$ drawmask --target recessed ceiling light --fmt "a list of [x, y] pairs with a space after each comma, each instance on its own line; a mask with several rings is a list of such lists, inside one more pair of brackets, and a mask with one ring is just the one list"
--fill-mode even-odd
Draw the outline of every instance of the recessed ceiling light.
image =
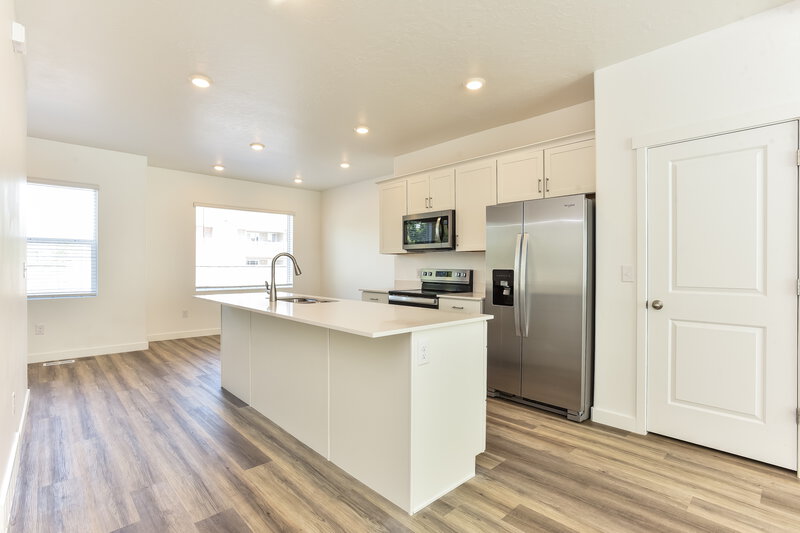
[[341, 164], [340, 162], [340, 167], [344, 169], [346, 169], [350, 167], [350, 164], [347, 162], [342, 162]]
[[475, 91], [483, 88], [485, 84], [485, 80], [481, 78], [473, 78], [465, 81], [465, 87], [471, 91]]
[[369, 128], [366, 126], [362, 126], [359, 126], [354, 129], [355, 132], [362, 135], [366, 134], [369, 132]]
[[222, 171], [226, 168], [221, 164], [214, 164], [212, 168], [217, 171]]
[[199, 88], [207, 88], [211, 86], [212, 80], [208, 77], [203, 75], [195, 74], [190, 77], [190, 80], [193, 85]]
[[293, 183], [299, 184], [303, 182], [303, 180], [298, 176], [299, 177], [295, 177], [293, 181], [295, 182]]
[[253, 151], [261, 151], [265, 149], [265, 145], [261, 143], [255, 142], [249, 145]]

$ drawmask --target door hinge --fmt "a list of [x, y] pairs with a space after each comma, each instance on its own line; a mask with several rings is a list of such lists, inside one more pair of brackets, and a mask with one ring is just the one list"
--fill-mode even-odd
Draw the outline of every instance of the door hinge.
[[797, 408], [796, 411], [796, 422], [799, 426], [800, 424], [800, 408]]
[[800, 166], [800, 149], [798, 150], [797, 151], [797, 165]]
[[800, 295], [800, 279], [798, 279], [797, 282], [797, 288], [796, 286], [797, 291], [796, 292], [799, 297]]

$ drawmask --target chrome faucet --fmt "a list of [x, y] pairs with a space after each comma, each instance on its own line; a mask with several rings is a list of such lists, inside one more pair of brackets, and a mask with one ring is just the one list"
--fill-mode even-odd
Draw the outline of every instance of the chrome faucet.
[[295, 257], [289, 253], [283, 252], [274, 256], [271, 265], [271, 278], [269, 283], [265, 282], [267, 291], [269, 292], [269, 302], [273, 303], [277, 302], [277, 291], [275, 285], [275, 268], [277, 260], [284, 255], [292, 261], [294, 268], [295, 275], [301, 275], [301, 270]]

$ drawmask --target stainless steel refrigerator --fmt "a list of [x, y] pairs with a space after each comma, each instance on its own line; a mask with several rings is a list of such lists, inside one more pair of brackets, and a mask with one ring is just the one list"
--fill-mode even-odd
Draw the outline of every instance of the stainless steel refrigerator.
[[486, 289], [485, 312], [495, 316], [488, 323], [488, 383], [489, 393], [565, 414], [571, 420], [582, 421], [590, 416], [593, 349], [593, 200], [584, 194], [496, 205], [487, 207]]

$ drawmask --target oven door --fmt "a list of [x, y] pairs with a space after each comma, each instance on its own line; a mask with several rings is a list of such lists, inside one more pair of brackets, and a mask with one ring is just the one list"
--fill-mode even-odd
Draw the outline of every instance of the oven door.
[[416, 296], [401, 294], [392, 294], [390, 291], [388, 298], [388, 304], [398, 305], [427, 308], [438, 309], [438, 298], [434, 297], [434, 298], [422, 296]]
[[421, 214], [407, 215], [403, 217], [403, 249], [415, 251], [430, 249], [435, 250], [443, 250], [454, 249], [455, 237], [455, 218], [453, 210], [448, 210]]

